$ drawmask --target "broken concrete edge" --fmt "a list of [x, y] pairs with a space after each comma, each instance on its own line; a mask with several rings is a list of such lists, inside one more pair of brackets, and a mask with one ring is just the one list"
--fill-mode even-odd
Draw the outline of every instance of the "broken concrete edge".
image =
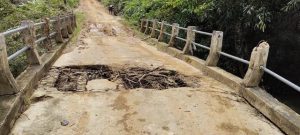
[[188, 55], [184, 55], [183, 52], [175, 48], [169, 47], [168, 48], [168, 44], [160, 42], [156, 39], [151, 39], [146, 40], [150, 42], [155, 42], [155, 47], [160, 51], [166, 53], [183, 61], [202, 71], [205, 74], [215, 79], [220, 82], [225, 84], [231, 88], [238, 91], [241, 95], [243, 97], [247, 100], [247, 102], [255, 108], [271, 121], [284, 132], [291, 135], [300, 135], [300, 115], [290, 108], [284, 104], [280, 102], [275, 98], [264, 90], [258, 87], [252, 88], [247, 88], [242, 85], [242, 79], [218, 67], [210, 67], [205, 65], [205, 61], [196, 57]]
[[14, 100], [11, 105], [7, 114], [1, 114], [3, 118], [3, 119], [0, 120], [0, 135], [8, 135], [15, 122], [17, 118], [21, 115], [23, 111], [25, 111], [29, 104], [29, 100], [34, 91], [34, 89], [37, 85], [39, 81], [50, 68], [59, 57], [62, 53], [64, 49], [73, 37], [73, 35], [72, 34], [72, 38], [70, 38], [63, 43], [50, 53], [48, 53], [42, 56], [43, 61], [45, 62], [40, 65], [32, 66], [28, 67], [25, 71], [16, 78], [17, 84], [18, 84], [20, 88], [20, 92], [19, 93], [15, 95], [11, 95]]

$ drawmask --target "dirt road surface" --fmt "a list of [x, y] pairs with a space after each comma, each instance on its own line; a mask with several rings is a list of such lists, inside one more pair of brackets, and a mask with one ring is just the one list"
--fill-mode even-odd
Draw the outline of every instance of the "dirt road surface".
[[43, 80], [33, 95], [30, 107], [21, 116], [16, 122], [11, 134], [14, 135], [122, 135], [126, 134], [131, 135], [138, 135], [142, 134], [153, 135], [184, 135], [188, 134], [199, 135], [203, 134], [208, 135], [231, 135], [235, 134], [242, 135], [277, 135], [282, 134], [280, 130], [270, 122], [239, 96], [238, 92], [233, 90], [225, 85], [205, 75], [200, 71], [185, 63], [170, 56], [160, 52], [140, 39], [134, 36], [134, 33], [120, 22], [121, 18], [109, 15], [107, 10], [95, 0], [81, 0], [79, 10], [85, 12], [87, 21], [78, 39], [77, 43], [70, 46], [54, 65], [54, 67], [62, 67], [72, 65], [107, 65], [113, 67], [138, 66], [143, 67], [154, 67], [163, 66], [164, 68], [174, 70], [187, 76], [192, 76], [198, 78], [199, 86], [195, 87], [174, 88], [165, 90], [154, 90], [139, 88], [140, 89], [126, 90], [115, 87], [114, 83], [101, 80], [96, 80], [90, 81], [86, 87], [86, 91], [80, 92], [66, 92], [58, 91], [55, 87], [51, 86], [51, 78], [53, 74], [49, 72], [48, 82]]

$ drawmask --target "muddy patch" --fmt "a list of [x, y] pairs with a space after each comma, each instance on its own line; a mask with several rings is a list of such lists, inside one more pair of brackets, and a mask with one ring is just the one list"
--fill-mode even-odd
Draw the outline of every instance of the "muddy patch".
[[[87, 86], [89, 84], [93, 84], [90, 82], [100, 79], [105, 79], [110, 82], [116, 84], [115, 90], [124, 89], [135, 89], [137, 88], [154, 89], [162, 90], [165, 89], [183, 87], [200, 87], [199, 80], [198, 78], [183, 75], [173, 70], [169, 70], [162, 67], [125, 67], [119, 68], [111, 67], [104, 65], [95, 65], [93, 66], [72, 66], [56, 68], [52, 68], [49, 73], [49, 75], [52, 75], [51, 71], [55, 71], [56, 79], [54, 86], [56, 88], [60, 91], [85, 91], [89, 89]], [[102, 85], [94, 85], [101, 87], [106, 85]], [[47, 80], [43, 82], [51, 82]], [[45, 79], [50, 78], [46, 76]], [[53, 83], [53, 76], [51, 81]], [[53, 86], [52, 84], [47, 86]]]

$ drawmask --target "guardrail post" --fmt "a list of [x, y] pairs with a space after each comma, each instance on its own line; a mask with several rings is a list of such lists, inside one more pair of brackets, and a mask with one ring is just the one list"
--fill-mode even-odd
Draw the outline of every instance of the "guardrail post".
[[5, 38], [3, 34], [0, 34], [0, 95], [5, 95], [14, 94], [18, 92], [19, 92], [19, 90], [16, 82], [10, 70], [8, 62], [6, 47]]
[[71, 14], [68, 14], [67, 19], [66, 17], [66, 22], [68, 33], [71, 34], [73, 33], [73, 31], [71, 19]]
[[146, 24], [145, 28], [146, 26], [144, 33], [144, 34], [148, 34], [146, 33], [148, 32], [150, 23], [149, 22], [151, 21], [147, 20], [146, 19]]
[[194, 30], [196, 30], [196, 27], [194, 26], [189, 26], [187, 29], [187, 37], [185, 46], [183, 50], [183, 54], [189, 54], [193, 55], [193, 51], [192, 42], [196, 41], [195, 40], [195, 34]]
[[30, 47], [30, 49], [26, 51], [27, 53], [27, 59], [30, 65], [40, 65], [41, 63], [41, 61], [38, 53], [36, 49], [36, 42], [35, 44], [36, 37], [35, 33], [34, 22], [32, 21], [22, 21], [21, 26], [27, 26], [27, 29], [26, 29], [21, 32], [22, 38], [23, 36], [23, 41], [25, 44], [26, 45]]
[[43, 24], [41, 28], [42, 30], [42, 36], [46, 37], [47, 38], [43, 41], [43, 45], [44, 43], [46, 48], [49, 52], [50, 51], [52, 46], [51, 45], [50, 30], [50, 20], [49, 18], [45, 18], [44, 20], [45, 24]]
[[74, 25], [74, 27], [77, 27], [77, 19], [76, 20], [77, 17], [75, 16], [77, 15], [73, 13]]
[[164, 32], [166, 31], [165, 24], [166, 23], [168, 23], [166, 21], [162, 21], [161, 23], [161, 27], [160, 32], [158, 39], [159, 42], [163, 40], [164, 36]]
[[75, 14], [73, 12], [71, 16], [71, 20], [73, 31], [76, 27], [76, 21]]
[[56, 31], [56, 35], [55, 39], [57, 43], [63, 43], [62, 33], [62, 29], [60, 16], [58, 16], [57, 15], [56, 20], [54, 23], [55, 31]]
[[157, 20], [155, 19], [151, 22], [153, 22], [151, 34], [150, 33], [151, 38], [157, 37], [156, 36], [157, 22]]
[[140, 32], [144, 32], [145, 26], [145, 19], [141, 19], [141, 25]]
[[206, 65], [209, 66], [217, 66], [220, 56], [219, 52], [220, 52], [222, 48], [223, 36], [223, 32], [221, 31], [213, 31], [213, 33], [211, 41], [210, 51], [208, 56], [206, 60]]
[[250, 61], [249, 65], [248, 70], [243, 80], [243, 84], [247, 87], [254, 87], [258, 86], [260, 82], [264, 72], [261, 68], [261, 66], [266, 66], [269, 52], [269, 48], [270, 48], [268, 43], [267, 42], [263, 42], [258, 45], [260, 46], [255, 47], [252, 52], [251, 55]]
[[177, 35], [178, 37], [179, 31], [179, 24], [175, 23], [174, 22], [172, 26], [172, 30], [171, 37], [169, 43], [169, 47], [173, 47], [175, 43], [176, 39]]
[[63, 21], [61, 21], [62, 25], [62, 37], [65, 38], [69, 38], [69, 35], [67, 25], [68, 25], [66, 19], [67, 18], [63, 16], [61, 20]]

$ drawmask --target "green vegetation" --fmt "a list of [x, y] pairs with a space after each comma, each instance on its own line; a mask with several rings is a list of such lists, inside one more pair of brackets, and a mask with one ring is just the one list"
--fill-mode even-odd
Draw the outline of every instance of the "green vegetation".
[[79, 0], [68, 0], [67, 5], [64, 5], [63, 0], [34, 0], [28, 1], [28, 2], [18, 6], [11, 3], [10, 0], [1, 0], [0, 3], [0, 31], [3, 31], [15, 26], [19, 25], [22, 20], [28, 20], [26, 19], [34, 20], [39, 19], [45, 17], [50, 17], [56, 15], [60, 13], [64, 13], [66, 11], [70, 10], [78, 5]]

